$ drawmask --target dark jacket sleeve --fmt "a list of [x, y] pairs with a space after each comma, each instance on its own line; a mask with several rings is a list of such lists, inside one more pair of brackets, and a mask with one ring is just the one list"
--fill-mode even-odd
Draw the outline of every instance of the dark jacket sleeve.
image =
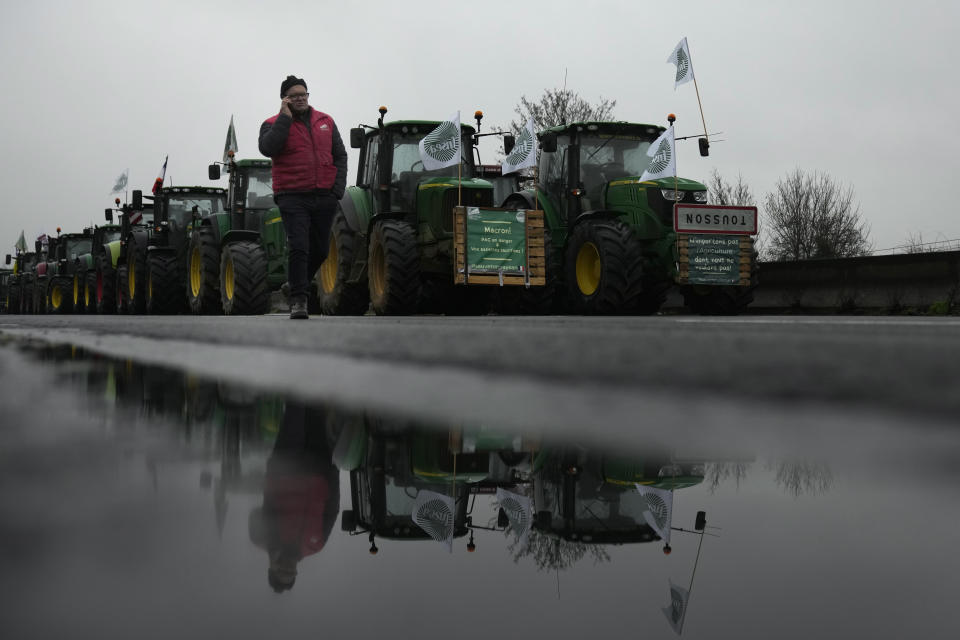
[[332, 150], [333, 162], [337, 169], [337, 175], [332, 189], [332, 193], [338, 200], [344, 196], [348, 172], [348, 156], [342, 139], [336, 124], [334, 124], [332, 146]]
[[264, 122], [261, 127], [259, 137], [259, 150], [264, 156], [273, 157], [281, 153], [285, 147], [292, 121], [291, 117], [281, 113], [273, 123]]

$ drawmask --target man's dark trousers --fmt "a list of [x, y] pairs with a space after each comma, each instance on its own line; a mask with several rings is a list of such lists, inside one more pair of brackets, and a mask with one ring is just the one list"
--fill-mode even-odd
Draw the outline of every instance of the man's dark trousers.
[[337, 206], [337, 199], [324, 190], [312, 193], [290, 193], [277, 195], [276, 202], [279, 208], [287, 237], [289, 258], [288, 267], [289, 298], [291, 303], [298, 301], [307, 302], [309, 282], [328, 255], [330, 231]]

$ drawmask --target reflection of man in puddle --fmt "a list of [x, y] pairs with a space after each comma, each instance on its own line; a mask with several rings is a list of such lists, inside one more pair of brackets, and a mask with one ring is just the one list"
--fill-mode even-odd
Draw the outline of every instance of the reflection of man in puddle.
[[278, 593], [292, 588], [296, 579], [298, 562], [305, 557], [319, 552], [324, 546], [339, 513], [339, 473], [331, 458], [332, 447], [327, 438], [326, 413], [321, 409], [288, 401], [282, 424], [266, 469], [263, 506], [254, 509], [250, 514], [249, 533], [252, 542], [267, 551], [269, 558], [268, 583]]

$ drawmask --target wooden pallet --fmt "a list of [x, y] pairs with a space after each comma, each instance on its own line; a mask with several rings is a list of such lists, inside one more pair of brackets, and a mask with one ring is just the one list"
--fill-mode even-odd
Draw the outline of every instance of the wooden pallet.
[[[481, 284], [505, 286], [546, 286], [546, 263], [544, 239], [545, 230], [543, 210], [525, 210], [526, 252], [526, 274], [510, 273], [467, 273], [467, 222], [466, 207], [454, 207], [453, 215], [454, 225], [454, 284]], [[492, 207], [482, 207], [486, 210], [508, 211], [514, 209], [503, 209]]]

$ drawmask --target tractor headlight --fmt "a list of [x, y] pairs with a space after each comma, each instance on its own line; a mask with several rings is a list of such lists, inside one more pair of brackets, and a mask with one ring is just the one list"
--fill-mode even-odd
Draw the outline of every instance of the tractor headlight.
[[682, 201], [684, 198], [684, 192], [679, 190], [660, 189], [662, 196], [665, 200], [672, 201]]
[[698, 203], [707, 203], [708, 197], [707, 191], [694, 191], [693, 194], [694, 201]]

